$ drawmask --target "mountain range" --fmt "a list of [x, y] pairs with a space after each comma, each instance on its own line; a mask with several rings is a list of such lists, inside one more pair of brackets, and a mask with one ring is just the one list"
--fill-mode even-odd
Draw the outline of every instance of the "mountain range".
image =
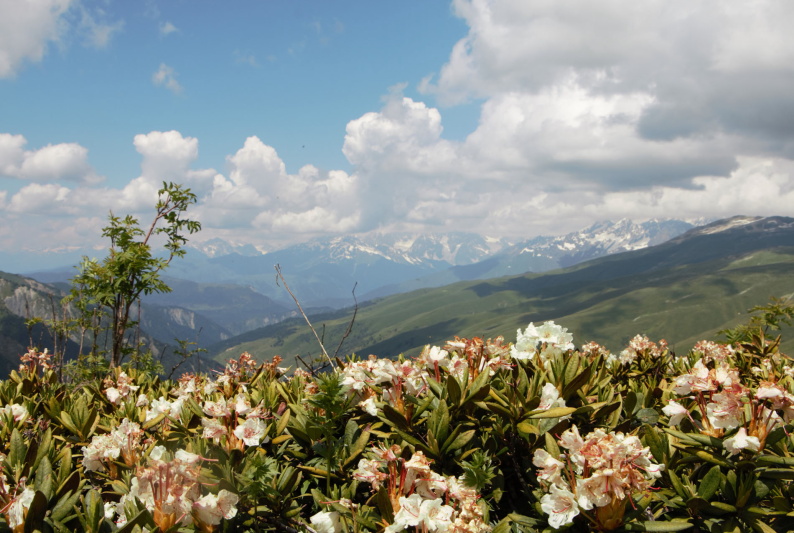
[[[515, 273], [547, 271], [596, 257], [647, 247], [676, 236], [693, 227], [692, 223], [676, 220], [637, 222], [622, 220], [615, 223], [602, 222], [568, 235], [540, 237], [514, 242], [465, 233], [421, 234], [396, 233], [360, 235], [319, 239], [265, 254], [250, 245], [237, 245], [217, 239], [191, 245], [186, 257], [175, 260], [167, 272], [171, 293], [150, 295], [145, 298], [139, 319], [144, 330], [160, 343], [174, 343], [175, 339], [189, 340], [204, 348], [227, 341], [237, 335], [278, 323], [298, 314], [294, 303], [275, 273], [274, 266], [279, 265], [286, 281], [307, 313], [316, 314], [419, 288], [439, 287], [462, 280], [486, 279]], [[29, 274], [50, 293], [40, 292], [41, 306], [58, 299], [52, 296], [68, 289], [67, 280], [74, 275], [73, 267]], [[6, 316], [25, 319], [31, 317], [31, 311], [5, 307]], [[16, 323], [16, 350], [27, 341], [25, 328]], [[51, 316], [48, 306], [39, 316]]]
[[[736, 217], [692, 229], [661, 244], [604, 256], [554, 271], [460, 282], [433, 289], [423, 289], [370, 301], [358, 308], [351, 334], [345, 338], [342, 353], [374, 354], [385, 357], [415, 353], [426, 344], [441, 344], [457, 335], [491, 337], [502, 335], [513, 341], [512, 333], [532, 322], [554, 320], [569, 328], [578, 342], [594, 340], [618, 352], [634, 334], [646, 334], [656, 339], [665, 338], [676, 348], [689, 349], [697, 340], [715, 338], [718, 332], [747, 318], [747, 309], [767, 303], [771, 297], [791, 297], [794, 293], [794, 219], [779, 217]], [[294, 362], [293, 356], [311, 357], [320, 352], [316, 342], [303, 321], [292, 319], [224, 341], [209, 350], [218, 360], [244, 350], [264, 359], [279, 354]], [[331, 352], [343, 336], [354, 312], [350, 309], [311, 317], [316, 328], [323, 330]]]

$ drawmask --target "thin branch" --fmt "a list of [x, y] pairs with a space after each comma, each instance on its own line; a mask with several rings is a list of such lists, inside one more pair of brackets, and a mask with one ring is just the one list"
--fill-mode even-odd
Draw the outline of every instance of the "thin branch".
[[276, 264], [274, 267], [276, 271], [277, 276], [281, 281], [289, 294], [293, 299], [299, 311], [305, 320], [315, 337], [322, 350], [322, 353], [331, 365], [331, 366], [335, 371], [336, 367], [327, 352], [315, 329], [307, 316], [303, 310], [298, 300], [290, 289], [282, 273], [280, 265]]
[[341, 349], [344, 342], [351, 333], [353, 328], [358, 309], [358, 303], [355, 294], [355, 290], [357, 286], [357, 281], [352, 290], [352, 294], [354, 302], [354, 307], [353, 314], [346, 330], [342, 337], [338, 346], [334, 354], [334, 358], [336, 359]]

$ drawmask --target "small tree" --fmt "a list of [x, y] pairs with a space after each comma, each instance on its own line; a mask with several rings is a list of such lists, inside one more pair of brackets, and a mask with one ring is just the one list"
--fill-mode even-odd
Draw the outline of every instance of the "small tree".
[[[83, 313], [90, 313], [92, 309], [97, 309], [106, 321], [111, 343], [110, 356], [111, 369], [119, 365], [127, 348], [125, 344], [125, 332], [136, 322], [131, 319], [131, 310], [142, 295], [170, 292], [170, 288], [160, 277], [173, 258], [185, 255], [183, 247], [187, 241], [185, 234], [194, 234], [202, 228], [199, 222], [182, 217], [189, 206], [196, 202], [196, 195], [189, 189], [177, 184], [164, 182], [160, 190], [155, 216], [147, 231], [141, 228], [137, 219], [129, 215], [121, 218], [109, 213], [109, 225], [103, 229], [102, 237], [108, 237], [111, 242], [108, 256], [102, 262], [84, 257], [77, 276], [73, 278], [70, 299], [76, 302]], [[165, 236], [166, 257], [158, 257], [153, 254], [150, 240], [157, 235]], [[96, 329], [94, 343], [96, 350]]]

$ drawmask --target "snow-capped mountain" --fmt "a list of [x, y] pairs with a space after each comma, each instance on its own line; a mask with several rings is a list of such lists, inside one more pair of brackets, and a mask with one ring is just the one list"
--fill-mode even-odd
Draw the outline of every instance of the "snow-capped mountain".
[[185, 248], [196, 250], [210, 258], [233, 254], [238, 254], [244, 256], [254, 256], [264, 253], [251, 244], [243, 244], [231, 243], [219, 238], [214, 238], [206, 241], [197, 242], [189, 241]]
[[248, 286], [282, 304], [294, 305], [284, 287], [276, 281], [274, 266], [279, 265], [287, 282], [304, 307], [338, 307], [351, 305], [354, 286], [356, 297], [362, 300], [417, 288], [438, 286], [461, 280], [482, 279], [531, 271], [540, 272], [570, 265], [599, 256], [647, 247], [667, 240], [693, 227], [691, 223], [676, 220], [635, 223], [628, 220], [614, 222], [600, 222], [580, 231], [561, 236], [535, 238], [513, 244], [504, 239], [489, 238], [476, 234], [459, 232], [427, 234], [395, 233], [376, 233], [320, 238], [264, 254], [243, 253], [234, 248], [234, 253], [223, 254], [223, 241], [213, 240], [190, 252], [184, 262], [174, 263], [169, 271], [171, 276], [198, 282], [231, 283]]
[[658, 220], [654, 219], [640, 223], [635, 223], [628, 219], [622, 219], [616, 222], [606, 221], [598, 222], [587, 228], [561, 236], [554, 237], [540, 236], [517, 244], [503, 251], [500, 255], [508, 257], [523, 257], [524, 261], [516, 261], [514, 268], [521, 270], [522, 263], [529, 267], [525, 271], [537, 271], [537, 267], [532, 268], [534, 263], [545, 266], [549, 261], [555, 267], [566, 267], [600, 256], [646, 248], [664, 242], [693, 228], [694, 224], [679, 220]]
[[508, 275], [516, 275], [528, 272], [543, 272], [576, 264], [594, 258], [621, 252], [636, 250], [659, 244], [684, 233], [703, 221], [688, 222], [679, 220], [651, 220], [637, 224], [626, 218], [616, 222], [602, 221], [582, 230], [559, 236], [540, 236], [506, 246], [477, 262], [467, 265], [461, 264], [405, 282], [384, 286], [372, 292], [368, 297], [376, 297], [423, 288], [438, 287], [458, 281], [493, 278]]

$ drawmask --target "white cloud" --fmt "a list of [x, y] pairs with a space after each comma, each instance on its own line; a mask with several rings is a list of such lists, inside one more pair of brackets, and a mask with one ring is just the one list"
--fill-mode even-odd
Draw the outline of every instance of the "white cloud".
[[183, 88], [176, 78], [176, 73], [174, 69], [164, 63], [161, 63], [160, 67], [152, 76], [152, 81], [155, 86], [164, 86], [173, 93], [177, 95], [181, 94], [183, 92]]
[[70, 195], [70, 189], [54, 184], [47, 184], [31, 183], [23, 188], [12, 196], [7, 208], [11, 213], [26, 214], [47, 212], [51, 213], [57, 210], [59, 205], [63, 205], [65, 201]]
[[104, 11], [100, 9], [94, 11], [90, 11], [84, 7], [81, 7], [80, 29], [85, 36], [86, 44], [92, 47], [100, 49], [105, 48], [108, 46], [113, 35], [119, 32], [123, 29], [124, 25], [123, 21], [110, 22], [106, 21], [107, 17]]
[[0, 78], [13, 76], [24, 61], [39, 62], [43, 57], [49, 43], [59, 42], [63, 31], [63, 16], [72, 4], [74, 0], [42, 0], [34, 2], [24, 2], [12, 0], [1, 0], [0, 5]]
[[77, 143], [64, 143], [53, 145], [48, 145], [37, 150], [25, 151], [24, 147], [27, 143], [25, 136], [0, 133], [0, 175], [31, 181], [39, 182], [64, 180], [92, 184], [100, 183], [104, 179], [97, 174], [88, 162], [88, 150]]
[[425, 81], [421, 87], [438, 95], [444, 102], [453, 103], [474, 97], [486, 99], [512, 92], [536, 94], [564, 84], [573, 77], [590, 94], [627, 95], [641, 93], [651, 96], [655, 102], [644, 110], [637, 128], [642, 137], [658, 140], [707, 135], [715, 131], [767, 137], [771, 144], [782, 137], [794, 139], [794, 96], [789, 89], [794, 78], [794, 40], [786, 22], [794, 17], [794, 4], [773, 0], [707, 1], [694, 3], [683, 0], [653, 0], [631, 3], [615, 0], [594, 3], [583, 0], [565, 2], [509, 0], [454, 0], [455, 12], [469, 24], [468, 36], [455, 45], [448, 62], [441, 69], [435, 84]]
[[287, 233], [323, 233], [354, 230], [359, 222], [359, 213], [356, 177], [341, 171], [322, 171], [310, 165], [302, 167], [297, 174], [287, 174], [285, 165], [273, 147], [265, 144], [257, 137], [248, 137], [241, 149], [227, 158], [229, 178], [219, 174], [214, 177], [212, 192], [207, 195], [199, 209], [201, 219], [211, 225], [224, 228], [233, 227], [262, 235], [262, 230], [281, 234], [265, 234], [266, 238], [277, 240], [288, 237]]
[[170, 22], [167, 21], [160, 24], [159, 29], [161, 35], [166, 36], [172, 33], [179, 32], [178, 28]]

